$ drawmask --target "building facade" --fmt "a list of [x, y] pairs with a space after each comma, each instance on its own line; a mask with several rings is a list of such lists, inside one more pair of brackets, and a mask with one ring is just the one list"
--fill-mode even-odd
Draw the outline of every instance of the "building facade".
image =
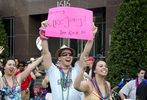
[[[31, 57], [37, 57], [41, 54], [39, 50], [37, 49], [36, 44], [36, 40], [39, 35], [38, 33], [41, 21], [46, 20], [48, 15], [48, 10], [51, 8], [59, 6], [67, 6], [83, 8], [93, 11], [94, 17], [93, 19], [95, 23], [99, 28], [99, 30], [96, 36], [94, 44], [90, 56], [92, 56], [96, 58], [103, 57], [107, 57], [107, 53], [109, 48], [111, 35], [110, 34], [112, 30], [113, 23], [113, 19], [117, 12], [119, 5], [122, 0], [0, 0], [0, 16], [2, 16], [4, 25], [5, 25], [6, 31], [8, 35], [8, 39], [10, 56], [24, 60], [28, 59]], [[76, 57], [78, 57], [83, 49], [84, 45], [87, 42], [84, 40], [69, 39], [55, 38], [51, 38], [53, 37], [49, 38], [49, 48], [53, 57], [55, 57], [55, 54], [56, 50], [60, 48], [63, 44], [65, 44], [73, 48], [77, 51]]]

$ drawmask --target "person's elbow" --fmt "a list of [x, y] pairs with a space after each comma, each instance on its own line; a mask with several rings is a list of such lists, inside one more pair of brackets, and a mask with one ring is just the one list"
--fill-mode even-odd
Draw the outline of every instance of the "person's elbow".
[[119, 91], [119, 93], [118, 93], [120, 96], [124, 94]]
[[77, 91], [78, 88], [78, 85], [74, 83], [74, 87]]
[[45, 82], [43, 80], [42, 85], [42, 87], [45, 88], [47, 88], [47, 86]]
[[125, 95], [119, 91], [119, 95], [121, 99], [122, 100], [126, 99], [125, 98]]
[[47, 88], [47, 86], [43, 84], [42, 85], [43, 88]]
[[74, 82], [74, 88], [78, 91], [80, 91], [80, 85], [79, 84], [75, 84]]

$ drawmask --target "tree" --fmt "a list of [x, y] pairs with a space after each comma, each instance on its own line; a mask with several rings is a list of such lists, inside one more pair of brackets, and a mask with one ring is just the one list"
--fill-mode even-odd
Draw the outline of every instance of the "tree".
[[5, 33], [4, 25], [2, 23], [2, 18], [0, 16], [0, 46], [3, 46], [5, 49], [1, 55], [0, 54], [0, 59], [5, 59], [9, 56], [8, 49], [7, 36], [6, 31]]
[[112, 29], [111, 38], [111, 44], [108, 53], [108, 57], [106, 60], [107, 63], [109, 67], [109, 74], [107, 78], [111, 83], [112, 85], [112, 87], [120, 82], [121, 78], [128, 77], [135, 78], [135, 77], [137, 74], [137, 69], [140, 67], [147, 67], [147, 54], [146, 56], [147, 50], [147, 44], [146, 46], [147, 41], [146, 37], [147, 35], [147, 31], [145, 27], [146, 17], [145, 10], [146, 0], [123, 0], [120, 5], [120, 7], [118, 10], [117, 14], [114, 19], [114, 25]]

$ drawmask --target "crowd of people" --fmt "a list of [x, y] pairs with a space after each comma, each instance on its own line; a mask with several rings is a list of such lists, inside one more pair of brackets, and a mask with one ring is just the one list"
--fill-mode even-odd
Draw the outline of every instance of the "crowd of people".
[[[41, 23], [40, 34], [40, 38], [42, 41], [42, 56], [35, 60], [34, 59], [29, 61], [30, 62], [22, 62], [17, 59], [8, 59], [2, 62], [0, 62], [0, 88], [1, 100], [29, 100], [30, 98], [34, 98], [33, 88], [34, 80], [36, 80], [37, 73], [36, 75], [34, 71], [34, 70], [38, 72], [38, 67], [37, 66], [41, 63], [46, 73], [45, 77], [42, 82], [42, 87], [47, 90], [46, 99], [47, 100], [112, 100], [111, 94], [113, 89], [114, 90], [121, 87], [121, 90], [119, 92], [119, 96], [120, 96], [122, 100], [127, 99], [136, 100], [136, 96], [138, 100], [147, 100], [147, 92], [145, 92], [147, 87], [147, 70], [144, 68], [139, 69], [138, 74], [137, 72], [138, 77], [136, 79], [132, 80], [129, 78], [124, 78], [123, 80], [128, 80], [130, 81], [125, 84], [122, 80], [116, 87], [111, 90], [111, 86], [109, 81], [105, 80], [105, 78], [108, 73], [108, 68], [106, 63], [104, 59], [99, 59], [95, 60], [93, 57], [89, 57], [89, 54], [93, 45], [94, 40], [88, 40], [86, 44], [85, 45], [84, 49], [80, 56], [78, 61], [72, 66], [73, 57], [74, 57], [76, 53], [75, 50], [65, 45], [64, 45], [59, 49], [58, 49], [56, 53], [57, 63], [53, 64], [51, 54], [49, 50], [48, 37], [45, 36], [45, 29], [48, 24], [48, 23], [47, 19]], [[93, 36], [94, 38], [96, 34], [98, 29], [93, 23], [92, 28], [93, 32]], [[3, 51], [5, 49], [1, 46], [0, 45], [0, 55]]]

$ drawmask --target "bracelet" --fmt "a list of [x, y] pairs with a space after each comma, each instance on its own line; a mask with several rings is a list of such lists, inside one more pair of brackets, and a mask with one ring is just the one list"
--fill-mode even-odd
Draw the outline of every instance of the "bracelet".
[[42, 40], [46, 39], [47, 41], [48, 37], [46, 36], [45, 35], [45, 29], [43, 28], [39, 28], [40, 32], [39, 30], [40, 38]]
[[45, 29], [43, 28], [39, 28], [39, 30], [41, 30], [45, 31]]
[[40, 37], [44, 38], [45, 39], [49, 39], [47, 37], [41, 34], [41, 31], [39, 31]]

